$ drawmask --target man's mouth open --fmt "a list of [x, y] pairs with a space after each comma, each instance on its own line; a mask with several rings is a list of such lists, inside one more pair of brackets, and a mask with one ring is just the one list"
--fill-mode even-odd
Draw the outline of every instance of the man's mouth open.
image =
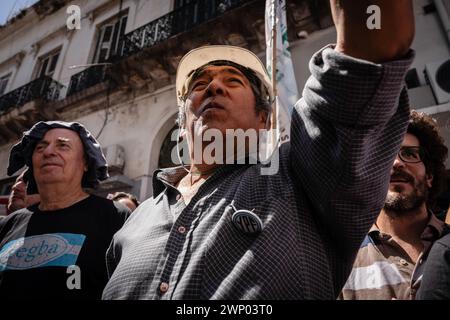
[[215, 102], [210, 102], [201, 107], [199, 111], [199, 115], [201, 115], [205, 112], [209, 110], [215, 110], [226, 109], [223, 106]]

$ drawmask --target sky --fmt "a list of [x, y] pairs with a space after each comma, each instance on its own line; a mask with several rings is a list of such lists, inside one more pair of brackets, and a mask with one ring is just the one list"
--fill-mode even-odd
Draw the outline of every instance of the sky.
[[8, 17], [12, 17], [16, 13], [18, 13], [21, 9], [26, 8], [39, 1], [37, 0], [0, 0], [0, 25], [4, 24], [7, 21]]

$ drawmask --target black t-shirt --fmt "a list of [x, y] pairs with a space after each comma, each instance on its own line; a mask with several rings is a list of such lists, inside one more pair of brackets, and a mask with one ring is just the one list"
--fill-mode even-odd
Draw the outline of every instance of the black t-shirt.
[[108, 279], [106, 270], [105, 255], [113, 236], [123, 225], [130, 212], [125, 206], [106, 199], [92, 195], [87, 198], [67, 208], [53, 211], [40, 211], [36, 205], [20, 210], [0, 221], [0, 299], [100, 299], [104, 287]]

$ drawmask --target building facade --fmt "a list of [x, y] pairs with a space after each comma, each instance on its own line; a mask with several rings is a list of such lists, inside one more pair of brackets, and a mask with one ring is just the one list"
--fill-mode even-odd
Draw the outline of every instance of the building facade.
[[[174, 84], [177, 65], [183, 55], [193, 48], [208, 44], [228, 44], [248, 48], [265, 61], [264, 0], [62, 0], [41, 0], [0, 27], [0, 165], [0, 195], [7, 196], [15, 179], [6, 175], [9, 152], [13, 144], [20, 139], [21, 134], [39, 120], [54, 120], [77, 121], [83, 123], [102, 144], [111, 170], [111, 178], [104, 182], [96, 192], [101, 195], [120, 190], [136, 194], [141, 201], [152, 195], [152, 174], [155, 169], [172, 165], [171, 154], [175, 142], [171, 138], [177, 114], [177, 105]], [[450, 79], [450, 0], [415, 0], [416, 36], [413, 47], [417, 52], [417, 57], [407, 77], [412, 106], [432, 114], [438, 121], [450, 146]], [[289, 39], [298, 88], [300, 93], [309, 75], [308, 62], [313, 53], [334, 40], [336, 34], [332, 22], [328, 0], [286, 0]], [[74, 12], [80, 12], [79, 29], [75, 27]]]

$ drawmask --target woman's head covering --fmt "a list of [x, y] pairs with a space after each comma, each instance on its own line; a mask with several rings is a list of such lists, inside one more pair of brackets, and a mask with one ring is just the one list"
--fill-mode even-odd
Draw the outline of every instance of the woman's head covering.
[[85, 156], [87, 160], [88, 171], [84, 174], [82, 182], [82, 187], [90, 188], [94, 188], [98, 185], [99, 181], [109, 178], [107, 164], [100, 145], [87, 129], [82, 124], [75, 122], [53, 121], [40, 121], [34, 125], [31, 129], [23, 133], [21, 141], [12, 147], [10, 154], [9, 163], [7, 174], [10, 176], [25, 166], [29, 167], [24, 176], [24, 180], [28, 182], [27, 194], [32, 194], [37, 193], [37, 188], [33, 173], [32, 161], [32, 157], [36, 144], [43, 138], [47, 131], [57, 128], [67, 129], [77, 132], [82, 142], [84, 148]]

